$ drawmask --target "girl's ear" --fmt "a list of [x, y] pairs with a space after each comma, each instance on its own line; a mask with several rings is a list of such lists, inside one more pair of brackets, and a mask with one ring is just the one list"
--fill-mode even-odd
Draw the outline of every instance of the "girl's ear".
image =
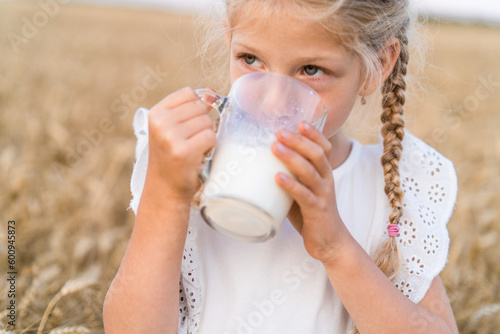
[[372, 94], [378, 86], [380, 82], [385, 82], [392, 72], [401, 52], [401, 46], [399, 40], [396, 38], [391, 38], [382, 49], [379, 53], [380, 65], [381, 63], [380, 72], [380, 77], [376, 78], [371, 78], [368, 82], [367, 80], [362, 88], [361, 96], [367, 96]]

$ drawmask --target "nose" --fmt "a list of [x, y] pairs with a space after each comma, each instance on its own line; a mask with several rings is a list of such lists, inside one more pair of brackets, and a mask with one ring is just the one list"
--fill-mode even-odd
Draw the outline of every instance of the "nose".
[[268, 123], [295, 131], [297, 126], [302, 120], [312, 124], [322, 117], [325, 111], [324, 106], [319, 96], [312, 88], [298, 80], [290, 76], [282, 75], [266, 75], [265, 80], [262, 84], [263, 93], [262, 91], [261, 110], [269, 120]]
[[275, 119], [293, 116], [297, 111], [299, 104], [297, 98], [297, 83], [290, 77], [279, 75], [267, 75], [263, 81], [260, 88], [262, 92], [261, 96], [260, 109], [267, 117]]
[[314, 103], [318, 104], [318, 98], [310, 87], [291, 77], [268, 72], [251, 73], [242, 78], [235, 87], [237, 105], [261, 125], [269, 129], [276, 130], [280, 128], [288, 128], [292, 130], [303, 120], [308, 121], [315, 109]]

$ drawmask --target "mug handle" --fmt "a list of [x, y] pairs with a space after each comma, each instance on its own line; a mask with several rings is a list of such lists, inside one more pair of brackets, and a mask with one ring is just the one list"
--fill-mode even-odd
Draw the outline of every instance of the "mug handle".
[[[219, 95], [211, 90], [207, 89], [196, 89], [195, 92], [201, 100], [203, 102], [217, 111], [219, 115], [219, 120], [223, 111], [228, 99], [227, 97], [223, 97]], [[207, 179], [211, 169], [212, 160], [215, 149], [214, 147], [205, 158], [199, 168], [198, 177], [201, 183], [205, 183]], [[218, 133], [219, 129], [218, 127], [215, 133]]]

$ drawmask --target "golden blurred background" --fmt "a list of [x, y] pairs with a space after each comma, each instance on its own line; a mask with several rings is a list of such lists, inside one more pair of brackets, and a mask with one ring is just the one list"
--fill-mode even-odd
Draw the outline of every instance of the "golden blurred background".
[[[0, 286], [0, 333], [102, 333], [102, 301], [121, 260], [134, 222], [133, 212], [127, 210], [130, 199], [129, 182], [134, 161], [135, 138], [130, 124], [138, 106], [150, 107], [173, 91], [184, 86], [200, 87], [204, 82], [196, 56], [193, 20], [190, 16], [138, 9], [70, 4], [60, 5], [48, 14], [39, 2], [17, 1], [0, 2], [0, 208], [0, 251], [2, 274], [7, 272], [8, 220], [16, 220], [16, 327], [8, 326], [8, 285], [3, 277]], [[500, 27], [432, 21], [422, 25], [431, 46], [421, 84], [424, 89], [411, 96], [408, 108], [408, 128], [453, 161], [459, 177], [459, 191], [456, 209], [448, 226], [451, 238], [449, 262], [442, 275], [461, 333], [497, 333], [500, 326], [500, 226], [499, 216], [500, 194]]]

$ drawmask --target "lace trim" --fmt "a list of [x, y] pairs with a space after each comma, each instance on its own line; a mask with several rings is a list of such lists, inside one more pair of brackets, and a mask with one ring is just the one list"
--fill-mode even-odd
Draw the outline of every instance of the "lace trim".
[[[179, 295], [180, 300], [179, 321], [179, 328], [178, 333], [195, 334], [199, 332], [199, 328], [201, 313], [201, 302], [202, 298], [201, 283], [199, 275], [200, 271], [197, 258], [197, 250], [196, 246], [197, 230], [195, 226], [189, 226], [184, 250], [182, 262]], [[192, 223], [194, 214], [192, 209], [190, 217]]]

